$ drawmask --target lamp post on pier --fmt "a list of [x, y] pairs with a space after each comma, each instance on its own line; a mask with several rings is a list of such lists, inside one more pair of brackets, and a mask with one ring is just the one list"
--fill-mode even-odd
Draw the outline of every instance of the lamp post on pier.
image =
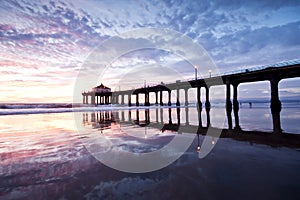
[[195, 80], [197, 80], [197, 68], [199, 67], [195, 66], [194, 65], [195, 71]]
[[209, 78], [211, 78], [211, 72], [213, 71], [209, 70], [208, 73], [209, 71]]

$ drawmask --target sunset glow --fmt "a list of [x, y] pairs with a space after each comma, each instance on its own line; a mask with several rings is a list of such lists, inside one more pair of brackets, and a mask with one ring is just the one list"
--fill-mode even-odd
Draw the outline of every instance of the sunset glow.
[[[298, 1], [277, 1], [242, 2], [238, 4], [223, 0], [222, 3], [190, 1], [113, 1], [28, 1], [6, 0], [1, 2], [0, 11], [0, 81], [1, 103], [19, 102], [23, 103], [38, 102], [73, 102], [74, 83], [79, 70], [87, 57], [101, 42], [120, 33], [138, 28], [150, 27], [170, 29], [181, 33], [191, 38], [198, 44], [205, 48], [218, 67], [221, 72], [225, 72], [254, 67], [261, 65], [280, 62], [286, 60], [299, 59], [300, 41], [298, 36], [300, 31], [300, 5]], [[187, 66], [182, 59], [163, 51], [151, 50], [146, 51], [142, 50], [124, 55], [112, 63], [112, 70], [104, 79], [106, 85], [118, 89], [121, 74], [125, 74], [137, 66], [146, 66], [151, 69], [160, 64], [178, 69], [184, 78], [194, 78], [194, 66]], [[281, 97], [299, 98], [299, 79], [293, 79], [281, 85]], [[128, 80], [130, 84], [138, 87], [143, 86], [144, 76], [137, 80]], [[249, 86], [248, 93], [255, 91], [264, 96], [263, 91], [256, 91], [257, 87]], [[159, 83], [163, 76], [148, 83]], [[246, 93], [240, 97], [247, 97]]]

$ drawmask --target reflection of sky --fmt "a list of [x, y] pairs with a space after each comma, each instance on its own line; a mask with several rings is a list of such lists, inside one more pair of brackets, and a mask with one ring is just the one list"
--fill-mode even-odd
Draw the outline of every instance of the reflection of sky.
[[[74, 133], [74, 120], [71, 118], [72, 114], [54, 114], [50, 115], [40, 114], [35, 115], [27, 115], [5, 116], [1, 116], [1, 120], [0, 127], [1, 131], [0, 136], [0, 153], [3, 155], [2, 164], [7, 163], [21, 159], [29, 162], [32, 157], [38, 158], [42, 160], [63, 160], [68, 158], [68, 155], [75, 153], [71, 151], [67, 153], [66, 150], [71, 147], [70, 145], [78, 141], [76, 136]], [[73, 146], [75, 151], [77, 147]], [[15, 155], [11, 157], [10, 155]]]
[[[246, 142], [241, 142], [226, 138], [218, 140], [212, 152], [203, 159], [199, 159], [195, 149], [198, 140], [195, 140], [186, 153], [172, 164], [158, 171], [137, 174], [120, 172], [105, 166], [93, 158], [82, 145], [79, 138], [74, 129], [73, 113], [62, 113], [58, 114], [49, 114], [2, 116], [0, 128], [6, 131], [0, 132], [0, 173], [1, 191], [0, 198], [7, 199], [37, 199], [41, 198], [66, 199], [81, 199], [85, 198], [98, 199], [162, 199], [197, 199], [201, 198], [208, 199], [235, 198], [242, 199], [246, 196], [252, 199], [259, 197], [266, 199], [282, 195], [288, 199], [297, 198], [300, 174], [296, 171], [300, 168], [299, 152], [293, 149], [283, 148], [274, 148], [264, 145], [250, 144]], [[113, 127], [111, 138], [120, 136], [118, 127]], [[283, 113], [292, 111], [283, 109]], [[298, 110], [293, 116], [299, 116]], [[144, 131], [143, 127], [135, 130]], [[127, 145], [136, 144], [142, 144], [132, 142]], [[253, 112], [254, 108], [246, 111]], [[203, 135], [199, 138], [203, 142]], [[33, 127], [33, 122], [38, 125]], [[193, 110], [190, 115], [194, 115]]]
[[[31, 1], [3, 0], [0, 7], [0, 64], [1, 86], [2, 102], [55, 102], [72, 101], [73, 84], [78, 71], [81, 65], [95, 46], [106, 39], [119, 33], [137, 28], [149, 27], [166, 28], [177, 31], [191, 38], [206, 49], [219, 68], [221, 72], [225, 72], [270, 63], [299, 58], [299, 6], [299, 1], [242, 1], [238, 2], [230, 1], [155, 1], [105, 1]], [[150, 68], [162, 63], [180, 71], [184, 77], [193, 77], [193, 68], [188, 68], [186, 63], [180, 58], [162, 51], [148, 51], [137, 52], [122, 57], [112, 63], [114, 70], [107, 77], [113, 82], [106, 84], [114, 88], [118, 74], [123, 74], [133, 67], [145, 65]], [[281, 91], [284, 96], [299, 96], [299, 81], [296, 80], [282, 86]], [[129, 80], [140, 86], [143, 82], [144, 76], [137, 80]], [[265, 94], [263, 90], [255, 91], [255, 86], [248, 96], [253, 92], [260, 96]], [[163, 77], [156, 73], [158, 83]], [[151, 75], [155, 76], [155, 71], [151, 71]], [[207, 75], [208, 71], [200, 73]]]
[[286, 109], [284, 108], [281, 113], [282, 129], [284, 130], [288, 130], [292, 132], [299, 133], [300, 133], [299, 118], [300, 120], [300, 111], [299, 107], [292, 107], [288, 109]]

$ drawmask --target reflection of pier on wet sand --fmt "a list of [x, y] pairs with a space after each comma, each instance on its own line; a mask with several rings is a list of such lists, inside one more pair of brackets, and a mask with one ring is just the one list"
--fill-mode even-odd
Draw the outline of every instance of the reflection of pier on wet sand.
[[[289, 133], [282, 133], [258, 131], [249, 131], [243, 130], [238, 123], [238, 115], [235, 116], [236, 127], [232, 129], [231, 128], [225, 129], [211, 126], [210, 121], [210, 114], [209, 109], [206, 109], [206, 123], [203, 127], [201, 116], [201, 112], [198, 111], [198, 125], [191, 125], [189, 121], [189, 107], [183, 108], [186, 121], [182, 124], [180, 115], [182, 114], [180, 108], [173, 109], [169, 108], [163, 109], [164, 108], [150, 109], [145, 109], [121, 111], [105, 111], [96, 113], [92, 112], [90, 117], [91, 121], [89, 122], [87, 112], [83, 116], [83, 123], [91, 123], [93, 128], [110, 128], [111, 123], [120, 123], [126, 125], [136, 125], [142, 127], [148, 126], [146, 127], [157, 129], [163, 132], [168, 131], [176, 131], [178, 134], [187, 133], [207, 136], [208, 132], [210, 137], [218, 137], [221, 131], [220, 138], [229, 138], [240, 141], [247, 141], [251, 143], [263, 144], [277, 147], [281, 146], [299, 148], [300, 146], [300, 135]], [[167, 111], [165, 110], [168, 109], [168, 121], [166, 124], [165, 122], [163, 113]], [[150, 119], [150, 111], [155, 113], [155, 120]], [[172, 119], [172, 111], [176, 111], [176, 119]], [[106, 116], [104, 119], [96, 116]], [[125, 112], [128, 112], [127, 117], [125, 117]], [[228, 123], [233, 123], [229, 121]]]

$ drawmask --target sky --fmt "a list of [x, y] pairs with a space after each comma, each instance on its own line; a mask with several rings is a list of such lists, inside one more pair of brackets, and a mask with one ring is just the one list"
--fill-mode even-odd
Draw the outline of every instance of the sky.
[[[101, 49], [97, 48], [104, 42], [127, 32], [148, 28], [167, 29], [183, 35], [204, 49], [218, 70], [212, 73], [224, 73], [289, 60], [300, 59], [300, 0], [266, 0], [262, 1], [212, 0], [192, 1], [168, 0], [164, 1], [156, 0], [101, 1], [91, 0], [67, 0], [63, 1], [31, 0], [0, 0], [0, 90], [1, 96], [0, 103], [16, 102], [20, 103], [43, 102], [73, 102], [74, 86], [78, 78], [78, 74], [96, 47], [101, 54]], [[162, 80], [169, 82], [176, 78], [189, 79], [194, 77], [194, 67], [186, 60], [178, 55], [163, 49], [144, 48], [127, 52], [112, 60], [109, 66], [97, 66], [106, 69], [106, 73], [99, 80], [114, 90], [141, 87], [145, 84], [157, 84]], [[264, 98], [269, 98], [269, 82], [246, 84], [239, 86], [239, 98], [250, 98], [254, 96]], [[298, 98], [300, 94], [300, 79], [282, 80], [279, 85], [281, 98]], [[222, 94], [216, 90], [211, 95], [222, 98]], [[167, 77], [171, 69], [178, 74]], [[207, 69], [198, 76], [208, 76]], [[93, 86], [89, 85], [83, 90], [88, 90]], [[168, 70], [164, 72], [164, 65]], [[111, 51], [115, 50], [112, 44]]]

